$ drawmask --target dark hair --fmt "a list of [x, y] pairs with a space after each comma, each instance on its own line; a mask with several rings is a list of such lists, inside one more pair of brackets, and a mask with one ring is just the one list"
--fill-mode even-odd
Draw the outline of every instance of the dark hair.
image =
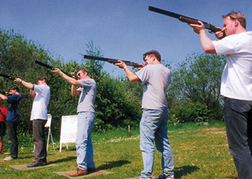
[[9, 88], [9, 92], [11, 90], [17, 90], [15, 91], [19, 92], [19, 88], [17, 86], [13, 86]]
[[45, 81], [48, 86], [48, 78], [45, 76], [43, 76], [37, 79], [37, 81], [40, 81], [45, 80]]
[[143, 55], [143, 60], [145, 61], [146, 56], [150, 55], [154, 55], [158, 60], [159, 61], [161, 61], [161, 56], [159, 52], [155, 50], [150, 50], [152, 51], [149, 51], [144, 54]]
[[246, 28], [246, 19], [244, 15], [245, 14], [243, 14], [238, 11], [239, 12], [233, 12], [233, 11], [229, 13], [226, 15], [221, 16], [224, 18], [225, 18], [229, 16], [232, 20], [236, 20], [237, 19], [245, 30]]

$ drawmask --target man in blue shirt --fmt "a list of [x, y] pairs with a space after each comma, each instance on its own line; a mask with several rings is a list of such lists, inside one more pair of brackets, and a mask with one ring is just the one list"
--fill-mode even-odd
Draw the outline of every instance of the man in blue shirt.
[[14, 160], [18, 158], [18, 146], [17, 131], [17, 127], [20, 121], [20, 116], [19, 114], [21, 106], [23, 100], [23, 96], [19, 93], [19, 88], [16, 86], [14, 86], [9, 89], [9, 95], [7, 96], [0, 94], [0, 98], [7, 101], [10, 105], [9, 106], [8, 113], [6, 121], [7, 129], [7, 134], [10, 147], [10, 156], [4, 159], [5, 161]]

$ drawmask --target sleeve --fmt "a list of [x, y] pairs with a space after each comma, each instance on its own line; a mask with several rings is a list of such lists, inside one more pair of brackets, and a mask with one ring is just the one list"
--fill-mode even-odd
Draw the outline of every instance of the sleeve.
[[149, 76], [149, 73], [148, 66], [144, 67], [142, 69], [135, 73], [141, 81], [141, 83], [145, 83], [148, 82], [150, 74]]
[[239, 44], [239, 39], [236, 38], [236, 36], [232, 35], [226, 37], [221, 40], [217, 41], [212, 41], [216, 51], [217, 56], [218, 55], [231, 54], [236, 53], [237, 49], [239, 49], [240, 43]]
[[38, 93], [41, 94], [44, 90], [44, 86], [46, 85], [33, 85], [33, 90]]
[[93, 80], [83, 79], [78, 81], [82, 82], [81, 83], [83, 88], [84, 87], [85, 89], [85, 87], [89, 87], [93, 85]]
[[9, 103], [13, 103], [19, 100], [20, 96], [19, 98], [19, 95], [10, 95], [12, 96], [7, 96], [7, 102]]
[[3, 108], [2, 111], [7, 117], [8, 113], [7, 108]]

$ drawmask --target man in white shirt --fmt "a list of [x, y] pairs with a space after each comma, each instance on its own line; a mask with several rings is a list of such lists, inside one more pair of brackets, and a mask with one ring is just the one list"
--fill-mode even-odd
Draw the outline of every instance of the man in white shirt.
[[33, 139], [35, 146], [35, 151], [34, 153], [35, 161], [30, 164], [27, 165], [27, 167], [35, 167], [43, 165], [47, 163], [46, 157], [47, 157], [46, 145], [45, 126], [48, 117], [47, 112], [47, 107], [49, 102], [50, 96], [50, 88], [48, 85], [48, 81], [47, 77], [43, 76], [37, 80], [37, 85], [27, 82], [24, 81], [17, 77], [14, 81], [21, 84], [30, 89], [30, 94], [34, 99], [32, 107], [31, 115], [30, 119], [33, 123]]
[[204, 51], [211, 54], [226, 55], [227, 63], [222, 74], [221, 85], [221, 95], [224, 96], [224, 101], [223, 112], [226, 128], [228, 142], [231, 155], [233, 155], [234, 161], [238, 174], [238, 179], [245, 179], [252, 178], [252, 159], [251, 155], [252, 145], [252, 31], [246, 32], [246, 18], [241, 12], [232, 12], [222, 17], [224, 18], [223, 29], [216, 33], [216, 37], [221, 40], [217, 41], [213, 41], [207, 37], [203, 23], [199, 21], [200, 25], [194, 24], [190, 24], [196, 33], [200, 35], [200, 40]]

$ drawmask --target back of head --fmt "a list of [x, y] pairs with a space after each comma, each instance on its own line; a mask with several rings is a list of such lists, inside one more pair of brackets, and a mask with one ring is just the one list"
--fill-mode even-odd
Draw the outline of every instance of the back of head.
[[144, 54], [143, 55], [143, 60], [145, 61], [146, 56], [152, 55], [156, 57], [159, 62], [161, 62], [161, 56], [159, 52], [155, 50], [150, 50], [152, 51], [149, 51]]
[[245, 14], [243, 14], [238, 11], [236, 12], [231, 12], [226, 15], [221, 16], [224, 18], [229, 17], [233, 20], [238, 20], [243, 28], [246, 29], [246, 17], [243, 15]]

